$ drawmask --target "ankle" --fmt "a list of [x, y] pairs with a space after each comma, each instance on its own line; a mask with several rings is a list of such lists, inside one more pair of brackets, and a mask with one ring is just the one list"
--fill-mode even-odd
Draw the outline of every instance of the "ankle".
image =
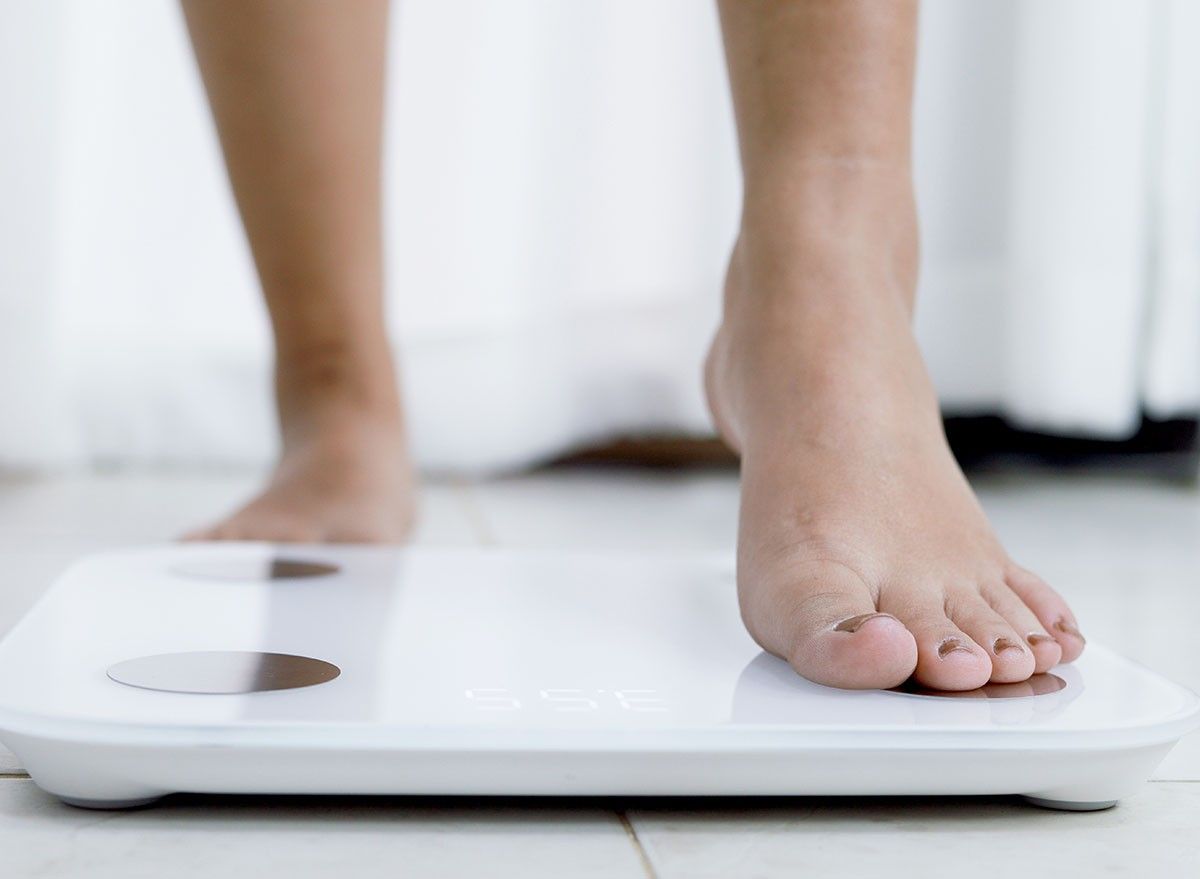
[[811, 221], [823, 228], [833, 225], [861, 232], [880, 232], [915, 218], [915, 199], [911, 168], [907, 159], [829, 155], [791, 157], [769, 162], [761, 161], [744, 173], [743, 200], [743, 228], [752, 227], [760, 222], [770, 225]]
[[820, 163], [801, 163], [772, 169], [747, 178], [739, 237], [731, 262], [731, 283], [726, 295], [750, 290], [755, 297], [780, 293], [801, 293], [815, 287], [848, 291], [863, 287], [901, 297], [910, 313], [915, 292], [919, 253], [915, 200], [909, 171], [905, 165], [830, 160]]
[[285, 445], [317, 435], [344, 431], [360, 425], [376, 430], [401, 430], [403, 420], [393, 358], [387, 346], [346, 345], [338, 343], [326, 343], [278, 352], [276, 357], [275, 390], [281, 432]]

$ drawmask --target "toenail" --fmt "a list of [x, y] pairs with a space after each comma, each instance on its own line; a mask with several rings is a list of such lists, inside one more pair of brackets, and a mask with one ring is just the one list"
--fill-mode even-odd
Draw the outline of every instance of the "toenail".
[[954, 638], [948, 638], [940, 643], [937, 650], [939, 658], [944, 658], [952, 652], [960, 651], [972, 653], [971, 649], [958, 639]]
[[1034, 632], [1026, 635], [1026, 640], [1032, 647], [1042, 643], [1053, 642], [1054, 638], [1048, 634], [1040, 632]]
[[1078, 629], [1064, 618], [1060, 618], [1054, 623], [1054, 628], [1066, 634], [1074, 637], [1085, 643], [1087, 641]]
[[872, 612], [850, 617], [840, 622], [835, 625], [834, 630], [841, 632], [854, 633], [868, 621], [880, 617], [886, 617], [892, 619], [897, 619], [890, 614], [878, 612]]
[[997, 637], [993, 643], [993, 653], [998, 656], [1002, 651], [1015, 649], [1020, 652], [1024, 653], [1024, 647], [1014, 640], [1004, 637]]

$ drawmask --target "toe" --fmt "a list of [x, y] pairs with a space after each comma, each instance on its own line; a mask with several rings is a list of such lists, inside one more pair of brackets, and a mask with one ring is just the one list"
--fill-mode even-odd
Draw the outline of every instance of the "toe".
[[803, 574], [769, 603], [745, 601], [746, 594], [762, 595], [761, 589], [744, 591], [743, 612], [748, 628], [762, 647], [787, 659], [801, 675], [819, 684], [850, 689], [887, 688], [897, 686], [911, 675], [916, 663], [916, 647], [912, 635], [896, 617], [878, 612], [873, 596], [862, 579], [853, 571], [835, 563], [806, 564]]
[[1015, 631], [1023, 636], [1023, 641], [1034, 654], [1034, 674], [1044, 673], [1059, 663], [1062, 658], [1062, 648], [1048, 632], [1034, 612], [1003, 582], [984, 586], [980, 591], [984, 599], [994, 611], [1004, 618]]
[[1015, 566], [1006, 579], [1007, 584], [1015, 594], [1037, 617], [1045, 629], [1055, 640], [1061, 648], [1061, 662], [1071, 662], [1082, 653], [1086, 641], [1080, 631], [1074, 616], [1066, 601], [1037, 575]]
[[239, 540], [235, 530], [231, 528], [229, 521], [222, 521], [200, 528], [194, 529], [180, 537], [181, 542], [209, 542]]
[[282, 518], [277, 520], [264, 522], [246, 533], [241, 539], [263, 541], [280, 544], [305, 544], [327, 542], [327, 535], [316, 526], [303, 522]]
[[1034, 673], [1036, 662], [1035, 656], [1021, 635], [997, 612], [985, 600], [977, 588], [965, 587], [951, 593], [947, 602], [947, 609], [952, 620], [990, 655], [991, 667], [990, 682], [995, 683], [1012, 683], [1026, 680]]
[[918, 655], [914, 677], [922, 685], [941, 690], [971, 690], [983, 686], [992, 676], [992, 664], [988, 654], [946, 615], [941, 591], [922, 590], [900, 600], [895, 606], [885, 605], [883, 609], [893, 611], [904, 623], [915, 639]]
[[325, 539], [322, 532], [304, 521], [289, 516], [274, 514], [257, 514], [243, 510], [226, 520], [209, 527], [190, 532], [182, 537], [183, 541], [260, 541], [274, 543], [317, 543]]

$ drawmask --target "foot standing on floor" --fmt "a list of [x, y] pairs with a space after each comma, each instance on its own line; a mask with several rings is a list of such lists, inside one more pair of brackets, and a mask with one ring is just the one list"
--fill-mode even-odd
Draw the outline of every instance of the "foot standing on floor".
[[292, 4], [275, 0], [185, 0], [183, 7], [270, 317], [275, 347], [275, 385], [281, 453], [275, 470], [263, 492], [223, 519], [188, 535], [192, 538], [322, 542], [398, 542], [408, 534], [414, 511], [415, 481], [406, 446], [404, 420], [384, 318], [380, 168], [387, 0]]

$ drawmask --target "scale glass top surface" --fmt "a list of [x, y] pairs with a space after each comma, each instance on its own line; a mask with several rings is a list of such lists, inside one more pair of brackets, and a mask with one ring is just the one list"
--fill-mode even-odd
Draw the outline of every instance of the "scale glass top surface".
[[[543, 741], [671, 742], [751, 742], [757, 735], [795, 742], [868, 742], [886, 733], [890, 747], [920, 746], [936, 734], [939, 746], [1051, 747], [1064, 732], [1124, 746], [1191, 727], [1198, 703], [1193, 694], [1104, 649], [1091, 644], [1079, 660], [1035, 681], [949, 697], [890, 691], [841, 691], [805, 682], [782, 661], [762, 652], [746, 634], [738, 614], [732, 560], [724, 556], [590, 554], [500, 550], [198, 544], [116, 552], [88, 558], [66, 573], [0, 647], [0, 719], [10, 726], [96, 736], [106, 730], [192, 736], [205, 741], [353, 741], [364, 744]], [[288, 675], [316, 674], [312, 685], [255, 692], [172, 692], [172, 674], [190, 687], [215, 675], [290, 687]], [[258, 652], [314, 660], [302, 669], [289, 659], [255, 667]], [[144, 657], [174, 656], [158, 667]]]

